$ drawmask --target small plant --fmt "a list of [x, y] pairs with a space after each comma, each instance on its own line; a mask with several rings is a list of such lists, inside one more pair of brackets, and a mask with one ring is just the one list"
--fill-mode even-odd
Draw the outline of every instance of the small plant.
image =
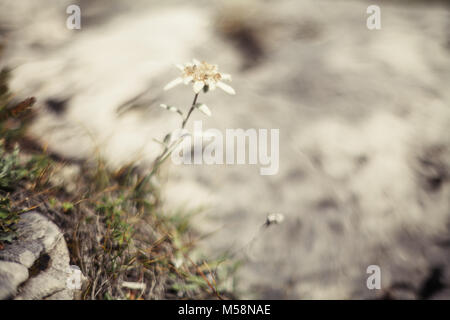
[[[16, 107], [11, 107], [11, 96], [2, 80], [6, 73], [1, 73], [0, 81], [0, 251], [4, 243], [14, 241], [16, 226], [22, 212], [36, 210], [52, 219], [65, 233], [72, 263], [79, 266], [88, 280], [80, 299], [149, 299], [222, 297], [218, 292], [228, 293], [220, 284], [220, 278], [226, 278], [229, 273], [223, 274], [217, 266], [220, 262], [202, 260], [194, 262], [188, 255], [197, 247], [189, 225], [190, 212], [171, 215], [161, 211], [159, 189], [153, 180], [161, 163], [170, 155], [171, 149], [180, 137], [171, 138], [170, 133], [165, 140], [165, 147], [149, 174], [132, 164], [112, 173], [100, 158], [95, 166], [88, 162], [80, 164], [84, 174], [77, 177], [75, 190], [64, 189], [63, 184], [54, 183], [59, 179], [50, 179], [65, 163], [58, 160], [51, 160], [46, 154], [36, 153], [23, 155], [15, 143], [20, 142], [26, 122], [21, 119], [28, 119], [25, 115], [35, 98], [26, 100]], [[218, 86], [234, 95], [234, 90], [219, 81], [229, 79], [228, 75], [219, 74], [216, 66], [195, 62], [183, 67], [184, 83], [193, 83], [195, 95], [193, 104], [186, 115], [177, 111], [183, 118], [180, 126], [183, 130], [195, 108], [207, 114], [212, 114], [207, 107], [196, 102], [201, 91], [208, 92]], [[133, 289], [133, 283], [145, 289]]]
[[11, 202], [8, 193], [14, 189], [20, 181], [28, 175], [28, 171], [24, 166], [20, 164], [18, 154], [19, 156], [19, 149], [17, 145], [12, 153], [7, 153], [4, 148], [2, 140], [0, 142], [0, 195], [1, 193], [0, 202], [0, 246], [4, 242], [11, 242], [15, 236], [15, 226], [19, 219], [19, 213], [11, 208]]
[[185, 129], [187, 123], [193, 111], [197, 109], [206, 115], [211, 116], [212, 114], [207, 105], [198, 101], [199, 94], [203, 91], [205, 93], [212, 91], [217, 87], [231, 95], [235, 95], [235, 90], [231, 87], [222, 81], [231, 81], [231, 75], [219, 72], [217, 65], [211, 64], [193, 59], [193, 63], [187, 63], [183, 65], [177, 64], [176, 67], [181, 71], [181, 75], [167, 84], [163, 90], [168, 90], [182, 83], [186, 85], [192, 84], [193, 90], [195, 95], [192, 103], [186, 115], [178, 108], [174, 106], [163, 104], [159, 106], [169, 111], [174, 112], [180, 115], [182, 121], [180, 126], [181, 134], [178, 134], [168, 133], [160, 143], [164, 146], [164, 150], [157, 159], [155, 167], [157, 169], [162, 162], [164, 162], [178, 144], [182, 141], [185, 136], [189, 134]]
[[37, 185], [41, 185], [46, 176], [45, 173], [48, 167], [48, 159], [44, 156], [36, 156], [27, 161], [20, 161], [20, 149], [16, 143], [13, 152], [7, 152], [4, 147], [3, 141], [0, 140], [0, 244], [6, 241], [10, 243], [15, 236], [14, 232], [16, 224], [19, 220], [19, 214], [25, 210], [21, 210], [11, 204], [10, 194], [16, 192], [16, 190], [23, 188], [21, 185], [27, 183], [29, 189], [34, 189]]
[[12, 242], [12, 241], [16, 235], [15, 231], [17, 222], [19, 221], [19, 213], [11, 209], [11, 205], [9, 197], [1, 197], [0, 200], [0, 246], [4, 242]]
[[73, 210], [74, 206], [71, 202], [63, 202], [62, 205], [63, 212], [68, 213]]
[[117, 247], [121, 247], [130, 241], [133, 231], [132, 227], [127, 221], [127, 216], [126, 212], [128, 204], [124, 196], [120, 196], [112, 200], [111, 198], [105, 197], [103, 199], [97, 206], [97, 211], [105, 218], [106, 226], [108, 231], [107, 236], [110, 237], [110, 241], [111, 245]]
[[20, 180], [27, 176], [28, 170], [20, 163], [19, 158], [19, 148], [17, 144], [12, 153], [7, 153], [3, 145], [3, 141], [0, 141], [0, 188], [5, 191], [10, 191], [18, 184]]

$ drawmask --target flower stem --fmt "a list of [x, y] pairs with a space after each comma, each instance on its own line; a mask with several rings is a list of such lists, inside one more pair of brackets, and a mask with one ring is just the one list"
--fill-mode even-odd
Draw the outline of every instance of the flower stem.
[[182, 127], [180, 128], [184, 129], [187, 122], [190, 116], [194, 109], [197, 102], [197, 99], [199, 95], [199, 93], [196, 93], [192, 105], [186, 117], [183, 121], [182, 123]]
[[[139, 186], [146, 183], [149, 178], [150, 177], [155, 173], [156, 173], [158, 169], [160, 166], [172, 152], [171, 147], [175, 146], [176, 142], [169, 146], [166, 146], [165, 148], [160, 155], [156, 158], [154, 166], [151, 172], [145, 178], [145, 180], [143, 180], [138, 184]], [[199, 94], [200, 93], [196, 93], [192, 105], [186, 117], [183, 121], [182, 124], [181, 129], [184, 129], [187, 122], [196, 105]]]

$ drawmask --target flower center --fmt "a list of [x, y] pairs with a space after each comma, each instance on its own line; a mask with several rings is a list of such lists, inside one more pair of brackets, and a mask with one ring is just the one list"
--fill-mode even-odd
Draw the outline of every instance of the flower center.
[[218, 69], [216, 65], [211, 65], [203, 61], [200, 65], [188, 66], [185, 67], [184, 72], [184, 76], [187, 77], [192, 77], [194, 82], [195, 81], [199, 81], [204, 82], [212, 80], [212, 81], [216, 82], [220, 81], [221, 77], [221, 75], [218, 71]]

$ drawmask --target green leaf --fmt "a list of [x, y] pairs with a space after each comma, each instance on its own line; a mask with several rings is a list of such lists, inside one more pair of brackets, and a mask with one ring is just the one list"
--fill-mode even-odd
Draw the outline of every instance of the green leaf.
[[68, 202], [64, 202], [62, 205], [63, 211], [66, 212], [67, 212], [73, 209], [74, 207], [74, 205], [72, 203]]

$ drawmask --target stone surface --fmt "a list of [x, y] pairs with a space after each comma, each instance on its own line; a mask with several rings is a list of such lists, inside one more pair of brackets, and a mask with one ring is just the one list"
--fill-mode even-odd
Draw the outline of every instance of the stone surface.
[[17, 287], [22, 283], [28, 278], [28, 269], [22, 265], [16, 263], [4, 261], [0, 261], [0, 300], [8, 299], [15, 296], [17, 291]]
[[22, 215], [17, 227], [18, 238], [10, 244], [6, 244], [4, 249], [0, 251], [0, 299], [12, 298], [20, 300], [39, 299], [73, 299], [74, 290], [68, 290], [66, 282], [70, 274], [68, 271], [70, 259], [68, 250], [63, 236], [56, 225], [43, 216], [36, 212], [29, 212]]
[[9, 261], [19, 263], [28, 268], [30, 268], [43, 252], [50, 252], [57, 244], [63, 236], [56, 225], [41, 215], [35, 212], [30, 212], [22, 215], [17, 227], [18, 229], [18, 241], [14, 241], [12, 244], [6, 244], [5, 249], [0, 251], [0, 260]]
[[[68, 288], [66, 282], [69, 275], [68, 271], [70, 259], [69, 258], [69, 253], [63, 237], [61, 237], [51, 250], [46, 251], [50, 258], [49, 266], [35, 277], [29, 279], [21, 289], [19, 294], [14, 298], [21, 300], [40, 299], [52, 296], [53, 295], [62, 292]], [[70, 299], [73, 299], [73, 293]]]

